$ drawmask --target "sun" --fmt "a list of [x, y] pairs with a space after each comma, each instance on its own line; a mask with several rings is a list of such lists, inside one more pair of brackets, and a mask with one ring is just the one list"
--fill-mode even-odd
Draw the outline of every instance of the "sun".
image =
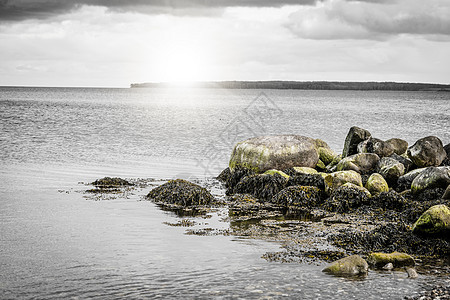
[[203, 81], [207, 80], [209, 71], [209, 56], [203, 43], [190, 40], [180, 39], [174, 39], [167, 42], [164, 46], [160, 48], [160, 52], [156, 61], [154, 61], [154, 74], [160, 82], [165, 82], [177, 84], [187, 84], [199, 81]]

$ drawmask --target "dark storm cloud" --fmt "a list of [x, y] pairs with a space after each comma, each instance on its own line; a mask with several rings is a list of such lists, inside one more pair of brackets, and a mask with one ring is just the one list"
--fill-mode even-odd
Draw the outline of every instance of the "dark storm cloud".
[[151, 14], [153, 13], [196, 14], [196, 9], [201, 10], [204, 14], [209, 9], [218, 9], [226, 7], [234, 7], [238, 6], [249, 7], [280, 7], [286, 5], [314, 5], [318, 0], [305, 0], [297, 1], [293, 0], [273, 1], [244, 0], [240, 1], [236, 0], [215, 0], [211, 1], [203, 0], [157, 0], [153, 1], [139, 0], [130, 0], [126, 1], [112, 0], [78, 0], [74, 1], [62, 0], [0, 0], [0, 21], [18, 21], [28, 19], [45, 19], [60, 14], [72, 11], [84, 5], [89, 5], [102, 6], [112, 10], [141, 12]]

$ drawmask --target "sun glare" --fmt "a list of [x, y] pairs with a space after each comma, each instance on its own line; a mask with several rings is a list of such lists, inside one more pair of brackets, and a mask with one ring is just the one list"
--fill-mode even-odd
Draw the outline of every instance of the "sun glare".
[[208, 54], [203, 45], [185, 40], [173, 41], [173, 40], [162, 47], [154, 66], [153, 73], [158, 79], [158, 81], [184, 85], [188, 85], [197, 81], [203, 81], [207, 80], [209, 67], [208, 60]]

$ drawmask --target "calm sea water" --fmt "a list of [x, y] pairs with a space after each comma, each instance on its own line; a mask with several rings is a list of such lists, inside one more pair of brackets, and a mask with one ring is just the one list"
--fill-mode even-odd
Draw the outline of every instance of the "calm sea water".
[[[269, 90], [174, 89], [83, 89], [61, 88], [0, 88], [0, 299], [100, 298], [104, 299], [141, 298], [216, 298], [397, 299], [419, 292], [423, 285], [439, 279], [422, 276], [416, 280], [409, 280], [404, 273], [383, 273], [371, 272], [365, 280], [355, 281], [327, 276], [320, 271], [325, 265], [268, 262], [260, 258], [265, 252], [281, 250], [278, 243], [227, 236], [194, 236], [185, 234], [186, 228], [167, 226], [164, 222], [176, 223], [179, 219], [175, 214], [163, 211], [149, 201], [139, 201], [148, 189], [134, 191], [128, 195], [107, 201], [93, 201], [85, 198], [83, 182], [90, 182], [104, 176], [119, 176], [129, 178], [210, 178], [226, 167], [234, 142], [257, 135], [268, 134], [298, 134], [324, 139], [335, 151], [341, 151], [347, 131], [353, 124], [367, 129], [376, 137], [383, 139], [395, 137], [406, 139], [410, 144], [422, 137], [436, 134], [445, 144], [450, 143], [450, 93], [422, 92], [289, 91]], [[206, 226], [228, 228], [229, 224], [214, 213]]]

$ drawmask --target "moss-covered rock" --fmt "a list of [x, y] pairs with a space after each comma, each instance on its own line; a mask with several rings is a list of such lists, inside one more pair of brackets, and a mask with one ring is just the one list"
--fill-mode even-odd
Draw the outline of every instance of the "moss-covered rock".
[[394, 138], [390, 139], [385, 141], [385, 142], [391, 145], [394, 150], [394, 153], [398, 155], [400, 155], [404, 154], [407, 150], [408, 146], [408, 142], [402, 139], [397, 138]]
[[284, 172], [290, 176], [294, 176], [300, 174], [318, 174], [318, 172], [316, 169], [308, 167], [294, 167], [286, 170]]
[[414, 225], [412, 230], [414, 234], [415, 234], [427, 237], [438, 237], [443, 238], [450, 239], [450, 208], [446, 205], [436, 205], [431, 207], [421, 215]]
[[339, 162], [337, 166], [337, 171], [352, 170], [362, 174], [371, 172], [375, 170], [377, 166], [380, 159], [378, 155], [373, 153], [359, 153], [346, 157]]
[[319, 147], [318, 149], [319, 159], [326, 165], [330, 164], [334, 159], [337, 155], [334, 151], [328, 148], [323, 147]]
[[96, 180], [93, 182], [91, 184], [97, 187], [102, 188], [109, 188], [126, 186], [130, 186], [135, 185], [124, 179], [116, 177], [112, 178], [113, 177], [104, 177], [104, 178]]
[[413, 193], [418, 193], [426, 189], [437, 188], [441, 188], [445, 189], [450, 183], [450, 167], [445, 166], [443, 167], [429, 167], [422, 172], [416, 177], [414, 179], [411, 184], [411, 189]]
[[388, 253], [377, 252], [369, 254], [367, 261], [370, 265], [376, 268], [381, 268], [387, 264], [392, 263], [395, 268], [398, 268], [408, 266], [415, 266], [415, 262], [412, 256], [408, 254], [395, 251], [396, 252]]
[[227, 188], [226, 193], [228, 195], [234, 194], [234, 190], [236, 186], [241, 180], [243, 178], [247, 176], [255, 175], [254, 171], [250, 169], [241, 167], [237, 167], [231, 172], [230, 170], [230, 173], [225, 184], [226, 188]]
[[393, 190], [391, 190], [386, 192], [382, 192], [376, 195], [372, 198], [370, 202], [370, 206], [382, 208], [384, 210], [391, 210], [395, 211], [402, 212], [410, 207], [411, 203], [407, 201], [405, 197]]
[[329, 194], [335, 189], [344, 184], [348, 182], [355, 184], [359, 186], [362, 186], [362, 182], [361, 175], [354, 171], [350, 170], [348, 171], [340, 171], [329, 174], [324, 178], [325, 191]]
[[372, 196], [369, 190], [364, 187], [359, 186], [354, 184], [355, 183], [353, 183], [348, 182], [343, 185], [342, 186], [342, 187], [346, 187], [356, 189], [366, 194], [368, 198]]
[[263, 173], [267, 175], [272, 175], [277, 174], [282, 176], [286, 178], [286, 179], [290, 179], [288, 178], [291, 177], [282, 171], [271, 169], [273, 170], [269, 170]]
[[357, 148], [358, 144], [366, 140], [371, 136], [370, 132], [364, 129], [354, 126], [350, 128], [345, 140], [344, 145], [342, 156], [344, 158], [351, 155], [358, 153]]
[[427, 168], [420, 168], [411, 171], [404, 175], [399, 177], [397, 181], [396, 191], [402, 191], [411, 189], [411, 185], [414, 179], [422, 172]]
[[147, 196], [147, 199], [155, 201], [157, 203], [169, 204], [173, 204], [182, 206], [205, 205], [211, 203], [214, 199], [210, 192], [204, 188], [198, 185], [182, 179], [178, 179], [174, 180], [171, 180], [164, 184], [150, 191]]
[[389, 157], [403, 164], [405, 168], [405, 174], [412, 170], [415, 167], [413, 162], [408, 158], [404, 156], [403, 156], [395, 153], [390, 156]]
[[281, 135], [277, 136], [265, 136], [249, 139], [236, 144], [230, 159], [229, 166], [232, 172], [239, 166], [251, 169], [257, 173], [261, 173], [271, 169], [282, 170], [292, 167], [299, 166], [304, 166], [314, 168], [317, 164], [319, 158], [314, 139], [307, 137], [295, 135]]
[[229, 167], [225, 168], [216, 178], [218, 178], [216, 179], [224, 183], [226, 183], [230, 177], [231, 176], [231, 172]]
[[369, 177], [365, 186], [371, 194], [375, 196], [376, 195], [380, 194], [382, 192], [387, 192], [389, 191], [389, 187], [387, 182], [386, 181], [383, 176], [377, 173], [373, 173]]
[[392, 185], [397, 183], [399, 177], [405, 174], [405, 167], [403, 164], [396, 160], [392, 158], [388, 157], [382, 157], [378, 164], [378, 173], [383, 176], [388, 183]]
[[324, 177], [319, 174], [312, 174], [298, 173], [298, 174], [291, 176], [288, 181], [287, 186], [294, 186], [298, 185], [305, 186], [314, 186], [318, 188], [323, 191], [325, 190]]
[[332, 263], [322, 271], [337, 276], [348, 276], [363, 275], [367, 274], [368, 270], [368, 263], [361, 257], [357, 255], [353, 255], [351, 256], [345, 257], [336, 261]]
[[433, 136], [429, 136], [424, 138], [420, 139], [412, 146], [408, 148], [407, 153], [410, 159], [419, 167], [439, 166], [443, 162], [447, 155], [441, 140], [437, 137]]
[[282, 190], [274, 196], [271, 200], [272, 203], [282, 206], [287, 207], [295, 206], [295, 207], [307, 209], [318, 206], [322, 203], [320, 195], [320, 191], [317, 187], [311, 186], [291, 186]]
[[323, 171], [326, 170], [326, 165], [319, 159], [317, 164], [316, 165], [316, 169]]
[[256, 197], [262, 201], [268, 201], [285, 187], [288, 181], [285, 177], [277, 173], [272, 174], [274, 175], [262, 174], [257, 174], [243, 177], [239, 183], [235, 186], [234, 191], [235, 193], [248, 194], [252, 195]]
[[361, 190], [356, 186], [352, 184], [345, 184], [335, 189], [334, 189], [329, 198], [324, 202], [324, 208], [328, 210], [341, 213], [345, 213], [350, 212], [357, 208], [361, 206], [369, 203], [369, 197], [366, 191]]

